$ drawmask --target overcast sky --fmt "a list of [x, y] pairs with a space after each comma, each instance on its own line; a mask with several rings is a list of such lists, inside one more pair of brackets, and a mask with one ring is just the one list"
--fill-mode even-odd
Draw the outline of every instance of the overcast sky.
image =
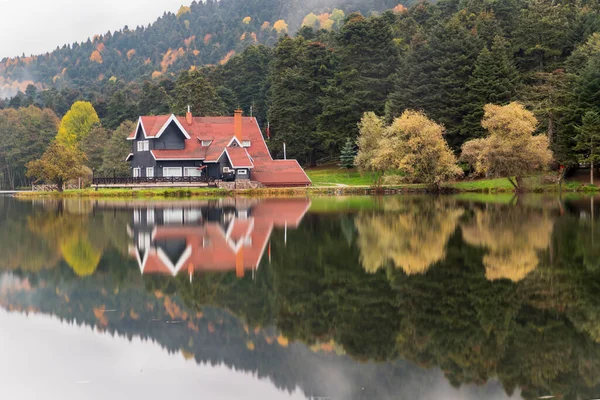
[[117, 30], [127, 25], [131, 28], [153, 22], [166, 11], [176, 12], [182, 4], [189, 5], [192, 0], [0, 0], [0, 58], [17, 56], [23, 53], [27, 55], [44, 53], [64, 44], [84, 41], [96, 34]]

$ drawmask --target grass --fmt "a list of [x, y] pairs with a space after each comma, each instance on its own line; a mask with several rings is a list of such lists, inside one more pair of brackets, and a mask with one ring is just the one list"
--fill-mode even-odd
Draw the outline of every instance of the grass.
[[506, 178], [501, 178], [497, 179], [488, 179], [478, 180], [464, 181], [452, 183], [448, 185], [449, 187], [463, 191], [470, 192], [479, 192], [502, 191], [514, 191], [514, 188]]
[[[371, 176], [367, 174], [361, 176], [359, 172], [355, 170], [346, 171], [337, 167], [320, 167], [306, 170], [313, 183], [313, 187], [307, 188], [271, 188], [240, 190], [234, 191], [225, 189], [205, 188], [107, 189], [101, 189], [67, 190], [63, 193], [51, 192], [28, 192], [20, 193], [18, 197], [58, 197], [62, 198], [77, 197], [104, 198], [163, 198], [218, 197], [231, 196], [268, 197], [321, 195], [347, 196], [373, 194], [414, 193], [423, 193], [428, 191], [427, 185], [417, 184], [389, 185], [382, 188], [373, 189]], [[443, 186], [450, 191], [461, 193], [493, 193], [514, 194], [514, 188], [506, 178], [494, 179], [468, 180], [451, 183]], [[561, 188], [554, 184], [543, 184], [541, 175], [526, 179], [527, 191], [532, 192], [572, 192], [595, 193], [599, 191], [600, 187], [588, 185], [577, 181], [566, 181]]]
[[339, 185], [358, 186], [371, 186], [373, 183], [372, 177], [366, 174], [363, 176], [356, 170], [347, 171], [347, 170], [335, 167], [320, 167], [308, 169], [305, 171], [313, 183], [314, 186], [335, 186]]

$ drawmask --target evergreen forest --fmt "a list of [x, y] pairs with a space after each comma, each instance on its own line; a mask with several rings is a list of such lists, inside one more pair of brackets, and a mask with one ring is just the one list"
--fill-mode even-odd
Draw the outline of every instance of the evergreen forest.
[[[103, 144], [124, 122], [137, 120], [139, 115], [182, 114], [189, 103], [196, 115], [231, 115], [237, 107], [256, 117], [264, 130], [269, 126], [269, 146], [275, 157], [281, 157], [284, 141], [290, 155], [308, 167], [336, 161], [348, 140], [356, 141], [358, 124], [365, 112], [372, 112], [390, 122], [407, 110], [420, 110], [445, 129], [445, 139], [457, 157], [464, 142], [485, 136], [481, 123], [486, 103], [502, 105], [518, 100], [538, 119], [537, 133], [547, 134], [556, 163], [566, 166], [576, 165], [585, 151], [577, 144], [580, 126], [593, 121], [600, 108], [600, 5], [595, 0], [486, 0], [396, 1], [379, 0], [359, 1], [209, 0], [182, 7], [176, 14], [167, 13], [147, 27], [128, 28], [91, 38], [86, 42], [63, 46], [47, 54], [3, 59], [0, 65], [0, 139], [8, 145], [0, 148], [0, 179], [3, 187], [18, 187], [30, 183], [24, 172], [27, 162], [39, 158], [44, 148], [37, 145], [50, 143], [55, 119], [64, 116], [74, 102], [82, 100], [91, 102], [101, 122]], [[28, 119], [31, 114], [39, 115], [34, 126]]]

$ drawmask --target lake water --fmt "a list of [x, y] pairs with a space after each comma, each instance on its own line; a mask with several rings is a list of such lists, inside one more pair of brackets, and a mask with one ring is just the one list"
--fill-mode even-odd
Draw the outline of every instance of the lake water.
[[0, 397], [4, 399], [413, 399], [592, 399], [600, 397], [600, 216], [600, 199], [569, 197], [464, 195], [456, 197], [384, 197], [149, 201], [19, 200], [0, 196]]

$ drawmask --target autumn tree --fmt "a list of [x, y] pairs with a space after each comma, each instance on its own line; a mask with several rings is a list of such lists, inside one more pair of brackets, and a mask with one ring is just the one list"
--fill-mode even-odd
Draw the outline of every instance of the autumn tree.
[[481, 125], [489, 132], [487, 137], [474, 142], [468, 142], [463, 145], [463, 160], [470, 163], [477, 174], [493, 177], [506, 177], [517, 191], [522, 189], [522, 178], [531, 173], [546, 168], [552, 160], [552, 153], [549, 148], [549, 142], [546, 135], [533, 136], [537, 126], [537, 118], [520, 103], [514, 102], [504, 106], [489, 104], [484, 107], [484, 117]]
[[378, 169], [398, 170], [402, 172], [400, 179], [407, 182], [416, 183], [424, 183], [437, 189], [443, 183], [462, 175], [460, 168], [456, 165], [457, 161], [444, 138], [444, 128], [429, 119], [423, 113], [409, 110], [403, 113], [400, 117], [396, 118], [390, 126], [386, 128], [383, 139], [379, 143], [374, 162]]
[[590, 164], [590, 184], [594, 186], [594, 169], [600, 161], [600, 153], [599, 149], [600, 145], [600, 116], [596, 113], [592, 111], [588, 111], [583, 117], [581, 126], [576, 127], [578, 133], [575, 138], [576, 144], [573, 150], [580, 152], [579, 162]]
[[381, 178], [386, 169], [380, 170], [378, 166], [374, 161], [378, 151], [380, 142], [383, 138], [385, 133], [385, 124], [383, 118], [378, 117], [374, 112], [366, 112], [363, 116], [358, 125], [359, 129], [359, 135], [357, 139], [358, 150], [354, 163], [361, 173], [367, 172], [372, 174], [375, 182], [379, 185], [381, 182]]
[[83, 152], [73, 146], [65, 145], [55, 140], [48, 148], [39, 160], [29, 162], [27, 165], [27, 176], [36, 180], [56, 184], [59, 192], [63, 192], [64, 184], [71, 180], [85, 176], [85, 163], [88, 159]]
[[90, 102], [76, 101], [62, 119], [59, 128], [56, 140], [64, 146], [70, 146], [72, 147], [80, 144], [87, 136], [95, 125], [99, 124], [100, 122], [99, 118], [93, 106]]

